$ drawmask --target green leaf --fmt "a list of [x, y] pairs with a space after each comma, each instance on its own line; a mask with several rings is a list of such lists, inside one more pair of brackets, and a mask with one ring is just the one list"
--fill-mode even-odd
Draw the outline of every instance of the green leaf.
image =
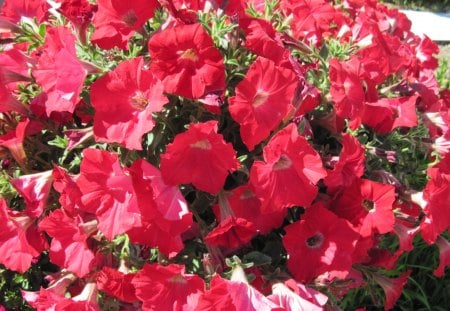
[[253, 263], [254, 265], [255, 266], [269, 265], [272, 261], [271, 257], [266, 255], [262, 253], [257, 251], [254, 251], [247, 254], [243, 257], [243, 261], [247, 263]]
[[68, 145], [68, 142], [67, 137], [56, 136], [55, 139], [52, 140], [48, 142], [48, 144], [56, 147], [62, 149], [66, 149]]

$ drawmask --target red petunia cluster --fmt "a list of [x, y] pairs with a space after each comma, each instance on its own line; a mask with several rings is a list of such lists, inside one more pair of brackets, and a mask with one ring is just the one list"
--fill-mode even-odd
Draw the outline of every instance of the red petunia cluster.
[[133, 0], [67, 0], [45, 1], [5, 0], [0, 12], [0, 265], [19, 274], [38, 270], [46, 278], [21, 290], [23, 299], [36, 310], [177, 310], [181, 311], [246, 310], [333, 310], [351, 288], [369, 286], [385, 293], [384, 309], [393, 309], [414, 270], [397, 265], [401, 255], [412, 251], [419, 236], [439, 252], [439, 263], [429, 269], [442, 278], [450, 261], [450, 93], [446, 79], [435, 75], [437, 46], [429, 38], [416, 36], [404, 14], [372, 0], [327, 1], [323, 0]]

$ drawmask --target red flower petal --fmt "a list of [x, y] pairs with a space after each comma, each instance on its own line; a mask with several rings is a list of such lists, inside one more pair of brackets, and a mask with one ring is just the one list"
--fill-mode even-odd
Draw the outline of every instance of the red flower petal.
[[158, 79], [154, 77], [151, 71], [144, 69], [144, 62], [142, 57], [138, 57], [131, 60], [125, 61], [120, 64], [113, 70], [93, 83], [92, 87], [91, 96], [92, 104], [96, 111], [94, 118], [94, 132], [96, 140], [106, 142], [117, 142], [130, 149], [142, 150], [141, 140], [143, 135], [153, 129], [155, 123], [151, 114], [160, 111], [168, 101], [167, 97], [163, 95], [163, 85]]
[[238, 311], [242, 310], [251, 311], [276, 311], [284, 310], [263, 295], [247, 283], [240, 281], [230, 281], [217, 275], [212, 279], [210, 289], [201, 296], [195, 311], [208, 311], [212, 310], [219, 311]]
[[138, 160], [133, 164], [129, 170], [132, 180], [141, 216], [142, 226], [136, 226], [127, 232], [131, 241], [152, 247], [158, 247], [159, 251], [171, 257], [181, 251], [184, 246], [181, 238], [181, 234], [189, 229], [193, 221], [186, 202], [177, 186], [168, 186], [163, 182], [160, 171], [155, 167], [143, 160]]
[[104, 292], [109, 295], [126, 302], [134, 302], [138, 300], [135, 294], [135, 289], [132, 283], [135, 274], [131, 273], [126, 274], [112, 268], [108, 267], [103, 267], [101, 271], [97, 273], [96, 280], [98, 289]]
[[11, 180], [12, 185], [15, 187], [24, 199], [27, 205], [25, 213], [31, 217], [38, 217], [42, 215], [51, 187], [52, 181], [52, 171], [43, 172], [29, 175], [24, 175], [17, 178]]
[[225, 69], [221, 53], [215, 48], [212, 40], [208, 33], [202, 28], [201, 24], [197, 23], [189, 25], [179, 25], [175, 27], [166, 29], [153, 35], [149, 42], [149, 50], [152, 58], [151, 69], [163, 82], [166, 92], [180, 95], [189, 98], [195, 99], [200, 98], [211, 92], [225, 90]]
[[122, 234], [134, 227], [140, 225], [139, 210], [137, 204], [131, 179], [123, 170], [116, 155], [112, 154], [108, 152], [95, 149], [85, 149], [83, 152], [83, 158], [80, 168], [80, 175], [77, 180], [77, 184], [82, 194], [81, 198], [83, 205], [81, 208], [85, 211], [96, 215], [99, 222], [98, 227], [108, 239], [112, 240], [117, 235]]
[[385, 303], [385, 311], [393, 308], [397, 300], [401, 295], [404, 287], [408, 280], [408, 278], [411, 273], [410, 269], [397, 278], [390, 278], [380, 275], [375, 274], [374, 277], [375, 281], [382, 287], [385, 293], [386, 298]]
[[32, 260], [38, 256], [47, 246], [44, 238], [41, 233], [38, 233], [37, 229], [33, 224], [33, 219], [25, 214], [14, 211], [8, 208], [4, 199], [0, 199], [0, 263], [6, 266], [6, 268], [23, 273], [31, 266]]
[[359, 236], [350, 224], [345, 220], [339, 218], [334, 214], [320, 205], [314, 205], [307, 209], [301, 220], [289, 225], [285, 227], [286, 234], [283, 238], [283, 243], [289, 255], [288, 262], [289, 269], [296, 279], [301, 282], [309, 282], [314, 278], [326, 272], [332, 272], [342, 278], [348, 274], [352, 265], [352, 254], [355, 248], [356, 242]]
[[229, 216], [220, 222], [218, 226], [208, 233], [204, 240], [207, 244], [215, 246], [221, 246], [225, 247], [236, 248], [244, 245], [250, 241], [252, 237], [256, 235], [256, 230], [253, 223], [246, 220], [242, 218], [236, 218], [232, 216]]
[[[72, 272], [78, 276], [83, 277], [90, 273], [95, 263], [95, 255], [88, 245], [87, 240], [92, 232], [87, 232], [83, 221], [79, 215], [71, 217], [65, 213], [63, 209], [58, 209], [42, 220], [39, 225], [40, 230], [44, 230], [53, 238], [51, 243], [50, 252], [50, 258], [53, 263]], [[94, 229], [90, 229], [95, 231], [95, 224]]]
[[73, 113], [79, 100], [79, 95], [82, 89], [84, 81], [86, 75], [86, 71], [78, 59], [75, 50], [75, 37], [70, 30], [64, 27], [47, 28], [46, 40], [44, 46], [44, 52], [39, 58], [37, 66], [33, 71], [33, 75], [48, 97], [46, 103], [46, 112], [48, 117], [53, 112], [66, 112]]
[[290, 124], [274, 136], [264, 149], [264, 161], [255, 161], [250, 171], [250, 185], [256, 195], [264, 200], [264, 204], [263, 209], [265, 213], [281, 210], [295, 205], [304, 206], [309, 206], [317, 194], [318, 190], [315, 185], [322, 178], [326, 176], [326, 172], [322, 166], [322, 162], [319, 155], [309, 144], [304, 137], [298, 135], [297, 129], [294, 124]]
[[196, 124], [191, 124], [188, 130], [177, 135], [172, 143], [167, 146], [166, 153], [161, 155], [161, 172], [165, 182], [174, 185], [191, 183], [200, 190], [216, 194], [223, 186], [226, 178], [229, 172], [233, 172], [238, 168], [239, 164], [236, 158], [236, 153], [231, 144], [225, 142], [221, 134], [217, 134], [217, 121], [208, 121], [208, 122]]
[[258, 57], [249, 69], [244, 79], [236, 87], [236, 96], [229, 97], [229, 110], [231, 115], [240, 125], [240, 132], [243, 141], [250, 150], [253, 150], [256, 145], [269, 136], [270, 132], [274, 130], [293, 107], [292, 102], [296, 88], [298, 84], [298, 79], [295, 73], [290, 69], [279, 67], [272, 61], [261, 57]]
[[184, 267], [179, 265], [173, 264], [166, 266], [161, 266], [157, 264], [150, 265], [146, 264], [136, 275], [132, 282], [136, 289], [136, 295], [140, 301], [143, 301], [143, 310], [167, 310], [182, 311], [189, 306], [193, 309], [197, 302], [198, 297], [204, 290], [204, 281], [196, 275], [184, 274]]
[[146, 21], [154, 16], [155, 10], [161, 6], [157, 0], [135, 0], [131, 1], [115, 0], [97, 0], [98, 9], [93, 20], [95, 31], [91, 38], [92, 42], [104, 49], [111, 49], [117, 46], [119, 49], [127, 49], [128, 40], [144, 25]]

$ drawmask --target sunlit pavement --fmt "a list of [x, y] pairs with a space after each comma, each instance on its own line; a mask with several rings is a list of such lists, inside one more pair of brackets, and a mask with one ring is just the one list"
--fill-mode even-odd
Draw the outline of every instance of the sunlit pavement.
[[425, 34], [431, 39], [435, 41], [450, 41], [450, 13], [438, 13], [417, 11], [407, 10], [401, 10], [412, 22], [412, 30], [415, 34], [420, 35]]

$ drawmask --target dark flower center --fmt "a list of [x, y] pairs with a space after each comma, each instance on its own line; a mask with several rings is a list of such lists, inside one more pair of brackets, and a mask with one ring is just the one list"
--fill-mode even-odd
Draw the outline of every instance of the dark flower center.
[[317, 248], [321, 247], [324, 241], [324, 237], [322, 233], [318, 232], [313, 235], [314, 236], [309, 237], [306, 241], [307, 246], [310, 248]]
[[364, 199], [362, 203], [362, 206], [366, 211], [370, 211], [374, 209], [374, 202], [368, 199]]
[[138, 18], [133, 10], [129, 10], [126, 14], [122, 16], [122, 19], [125, 24], [131, 27], [133, 27], [137, 21]]
[[291, 167], [292, 163], [292, 162], [288, 156], [283, 154], [284, 155], [281, 155], [279, 159], [273, 166], [273, 170], [281, 170], [286, 169]]

